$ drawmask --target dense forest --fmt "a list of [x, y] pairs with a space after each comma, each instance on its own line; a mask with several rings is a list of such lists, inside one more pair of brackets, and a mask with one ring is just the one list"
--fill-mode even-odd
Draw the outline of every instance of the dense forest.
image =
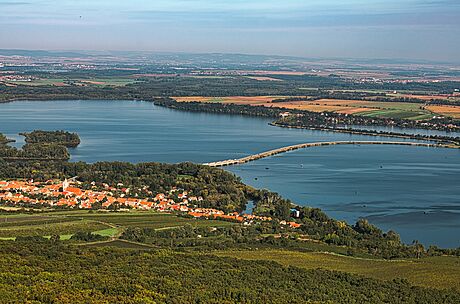
[[166, 250], [152, 250], [148, 251], [99, 247], [71, 246], [57, 240], [23, 238], [15, 242], [3, 242], [0, 246], [0, 273], [5, 274], [0, 277], [0, 303], [7, 303], [218, 303], [417, 303], [459, 303], [460, 295], [453, 291], [443, 291], [411, 286], [406, 280], [383, 281], [342, 273], [323, 270], [306, 270], [294, 267], [285, 267], [273, 262], [239, 260], [231, 258], [222, 258], [207, 254]]

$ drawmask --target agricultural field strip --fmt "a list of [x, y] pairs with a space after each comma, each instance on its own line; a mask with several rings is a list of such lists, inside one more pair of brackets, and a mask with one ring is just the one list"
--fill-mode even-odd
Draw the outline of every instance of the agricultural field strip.
[[289, 109], [295, 109], [319, 112], [328, 111], [346, 114], [352, 114], [372, 117], [403, 118], [417, 120], [429, 119], [434, 115], [444, 115], [456, 118], [460, 117], [460, 107], [450, 106], [436, 106], [431, 109], [420, 103], [402, 102], [391, 102], [377, 101], [355, 100], [321, 99], [310, 101], [296, 101], [277, 103], [271, 103], [275, 99], [287, 98], [290, 96], [254, 96], [248, 97], [244, 96], [222, 97], [198, 97], [173, 97], [176, 101], [183, 102], [189, 102], [196, 101], [200, 102], [238, 104], [255, 105], [253, 106], [261, 105], [269, 107], [277, 107]]
[[[135, 227], [159, 229], [168, 229], [175, 228], [189, 224], [196, 226], [222, 226], [231, 225], [234, 223], [211, 220], [200, 220], [177, 217], [173, 215], [159, 214], [149, 214], [131, 213], [119, 215], [117, 214], [102, 214], [98, 215], [87, 213], [83, 213], [64, 212], [55, 215], [15, 216], [0, 216], [0, 239], [6, 240], [13, 239], [17, 236], [37, 235], [49, 237], [49, 230], [54, 231], [54, 234], [60, 234], [62, 239], [68, 239], [77, 231], [82, 230], [105, 236], [114, 237], [118, 237], [126, 227]], [[5, 220], [10, 222], [1, 222]], [[15, 221], [11, 221], [14, 217]]]

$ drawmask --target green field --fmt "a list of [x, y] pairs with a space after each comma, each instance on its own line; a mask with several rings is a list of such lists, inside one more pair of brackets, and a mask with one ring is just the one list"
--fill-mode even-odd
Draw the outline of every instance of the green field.
[[206, 220], [185, 218], [165, 213], [145, 212], [137, 212], [118, 213], [109, 213], [105, 212], [101, 213], [74, 214], [70, 213], [66, 216], [81, 218], [86, 220], [97, 221], [123, 227], [128, 227], [151, 228], [156, 229], [169, 228], [183, 226], [190, 223], [193, 226], [226, 226], [231, 225], [234, 223], [222, 221]]
[[460, 257], [429, 257], [416, 260], [395, 260], [369, 259], [344, 256], [331, 253], [319, 252], [301, 252], [273, 249], [261, 249], [263, 250], [245, 251], [236, 251], [228, 250], [215, 252], [215, 255], [248, 260], [267, 260], [277, 262], [286, 266], [295, 266], [307, 269], [322, 269], [338, 271], [362, 275], [368, 277], [386, 280], [392, 280], [398, 278], [404, 278], [415, 285], [434, 288], [448, 289], [453, 288], [460, 291]]
[[104, 236], [113, 237], [117, 236], [124, 229], [128, 227], [150, 228], [157, 229], [166, 229], [183, 226], [187, 224], [198, 227], [215, 226], [223, 226], [234, 225], [230, 222], [193, 219], [180, 217], [170, 214], [150, 212], [137, 212], [115, 213], [101, 212], [101, 213], [77, 210], [75, 211], [47, 212], [43, 214], [29, 215], [30, 214], [7, 215], [0, 215], [0, 240], [11, 240], [18, 236], [41, 236], [48, 237], [56, 234], [60, 235], [63, 240], [70, 239], [73, 233], [78, 231], [91, 232]]
[[102, 230], [108, 228], [104, 224], [86, 220], [77, 220], [71, 221], [65, 220], [61, 222], [57, 221], [48, 223], [38, 224], [40, 225], [25, 223], [18, 223], [18, 225], [0, 228], [0, 238], [13, 238], [19, 236], [48, 236], [57, 234], [60, 235], [65, 235], [72, 234], [78, 231], [92, 232]]
[[429, 112], [422, 110], [416, 111], [400, 109], [383, 109], [381, 110], [372, 111], [366, 112], [356, 113], [356, 115], [368, 117], [390, 118], [397, 119], [421, 120], [429, 119], [434, 115]]
[[[368, 117], [372, 117], [389, 118], [398, 119], [421, 120], [429, 119], [434, 115], [429, 111], [420, 108], [422, 105], [418, 103], [402, 102], [366, 102], [365, 107], [373, 108], [379, 110], [373, 110], [360, 112], [355, 114], [358, 115]], [[360, 103], [355, 105], [359, 108]]]

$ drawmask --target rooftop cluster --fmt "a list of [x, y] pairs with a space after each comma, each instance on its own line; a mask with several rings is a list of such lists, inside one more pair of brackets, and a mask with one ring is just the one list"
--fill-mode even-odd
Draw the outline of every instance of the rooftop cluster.
[[[149, 189], [144, 189], [150, 196], [142, 198], [130, 195], [131, 189], [126, 187], [120, 182], [115, 187], [104, 183], [99, 185], [92, 181], [90, 189], [85, 189], [79, 181], [67, 180], [50, 180], [43, 182], [15, 180], [11, 181], [0, 181], [0, 204], [11, 206], [52, 207], [83, 209], [98, 209], [121, 210], [125, 209], [154, 210], [160, 212], [175, 212], [198, 218], [226, 220], [239, 222], [247, 225], [255, 222], [272, 221], [271, 217], [254, 215], [236, 212], [229, 213], [216, 209], [199, 207], [204, 197], [191, 195], [185, 189], [172, 188], [166, 193], [153, 194]], [[297, 228], [301, 225], [294, 222], [284, 222], [283, 225], [288, 225], [292, 228]]]

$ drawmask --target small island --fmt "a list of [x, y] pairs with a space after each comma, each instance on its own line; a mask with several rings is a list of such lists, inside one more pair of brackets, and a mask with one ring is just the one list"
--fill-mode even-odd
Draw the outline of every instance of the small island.
[[39, 131], [37, 130], [30, 133], [19, 133], [26, 137], [26, 143], [21, 149], [7, 145], [12, 140], [8, 140], [4, 135], [0, 133], [0, 159], [10, 162], [14, 161], [45, 160], [65, 161], [70, 159], [70, 154], [67, 148], [79, 146], [80, 140], [78, 134], [64, 131]]
[[34, 130], [33, 132], [27, 133], [20, 133], [20, 135], [25, 136], [25, 142], [29, 144], [44, 143], [52, 143], [64, 146], [70, 148], [74, 148], [78, 146], [81, 141], [77, 133], [71, 133], [63, 130], [57, 131], [50, 131]]

